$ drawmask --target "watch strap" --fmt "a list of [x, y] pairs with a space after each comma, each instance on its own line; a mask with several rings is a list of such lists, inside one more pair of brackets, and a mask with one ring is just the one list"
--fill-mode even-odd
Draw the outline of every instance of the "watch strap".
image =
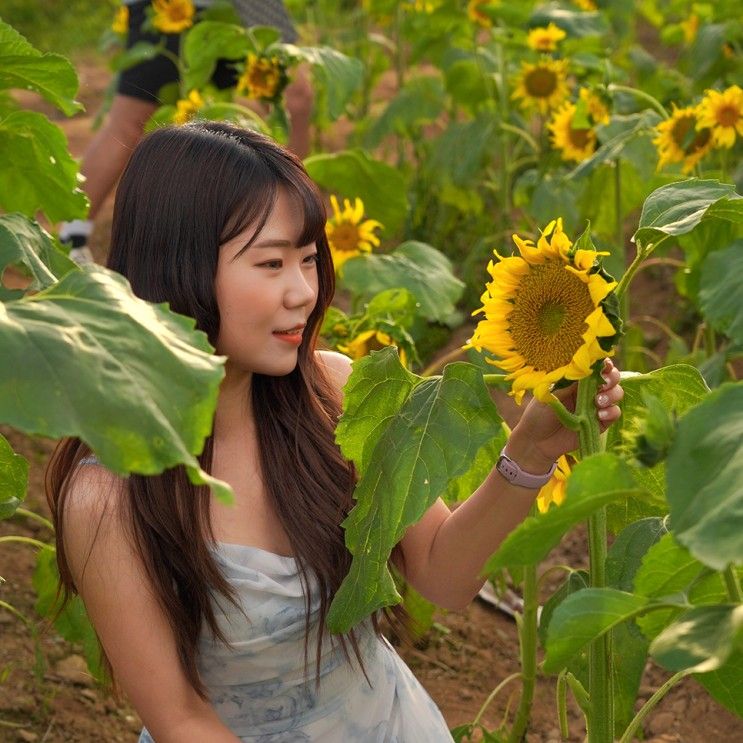
[[505, 454], [505, 446], [501, 451], [496, 466], [497, 471], [510, 483], [521, 487], [531, 489], [540, 489], [548, 483], [557, 467], [557, 463], [554, 462], [548, 473], [539, 475], [532, 474], [524, 471], [517, 463]]

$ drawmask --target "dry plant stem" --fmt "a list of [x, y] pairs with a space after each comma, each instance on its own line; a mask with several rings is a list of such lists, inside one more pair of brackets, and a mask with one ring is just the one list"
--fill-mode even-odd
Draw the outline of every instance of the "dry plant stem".
[[[588, 717], [588, 743], [612, 743], [614, 729], [613, 698], [613, 682], [611, 664], [611, 632], [607, 632], [589, 645], [589, 687], [590, 713]], [[602, 444], [594, 401], [599, 386], [594, 374], [579, 381], [578, 386], [576, 412], [581, 419], [579, 434], [581, 460], [602, 451]], [[601, 508], [588, 519], [590, 585], [595, 588], [606, 586], [605, 564], [607, 552], [606, 508]]]
[[620, 743], [632, 743], [636, 738], [636, 734], [638, 729], [646, 717], [671, 688], [691, 672], [689, 669], [677, 673], [665, 682], [648, 700], [637, 713], [626, 729], [619, 742]]
[[[519, 743], [523, 738], [527, 730], [533, 701], [536, 682], [537, 662], [537, 638], [538, 608], [537, 569], [535, 564], [524, 567], [523, 595], [524, 607], [522, 619], [519, 626], [519, 635], [521, 660], [522, 692], [515, 720], [508, 737], [508, 743]], [[536, 508], [532, 507], [532, 516]]]

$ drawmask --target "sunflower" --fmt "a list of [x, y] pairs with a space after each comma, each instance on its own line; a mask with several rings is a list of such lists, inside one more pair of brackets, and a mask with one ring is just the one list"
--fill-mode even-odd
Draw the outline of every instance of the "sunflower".
[[118, 9], [112, 23], [111, 30], [118, 35], [125, 35], [128, 33], [129, 17], [129, 9], [127, 5], [121, 5]]
[[380, 240], [373, 231], [377, 228], [382, 228], [381, 223], [375, 220], [368, 219], [362, 222], [364, 214], [364, 206], [362, 200], [356, 197], [353, 207], [348, 199], [344, 199], [344, 208], [341, 212], [338, 201], [334, 194], [330, 198], [333, 211], [333, 215], [327, 222], [326, 231], [335, 268], [337, 272], [347, 260], [364, 252], [371, 252], [373, 247], [379, 246]]
[[568, 88], [566, 83], [567, 71], [567, 62], [563, 60], [553, 60], [544, 56], [539, 62], [532, 64], [524, 62], [511, 99], [520, 100], [521, 108], [526, 111], [536, 108], [541, 114], [545, 114], [551, 109], [557, 108], [562, 101], [568, 96]]
[[492, 26], [493, 22], [490, 16], [485, 9], [494, 7], [500, 4], [500, 0], [469, 0], [467, 8], [467, 14], [470, 21], [482, 27], [487, 28]]
[[[354, 360], [359, 359], [375, 350], [380, 350], [385, 347], [393, 346], [397, 347], [397, 343], [390, 335], [383, 331], [375, 329], [362, 332], [345, 345], [339, 345], [338, 350], [349, 355]], [[406, 356], [405, 352], [402, 348], [398, 348], [398, 352], [401, 363], [406, 367]]]
[[580, 162], [589, 158], [596, 151], [597, 136], [594, 128], [596, 124], [608, 123], [609, 117], [608, 110], [599, 97], [586, 88], [581, 88], [579, 95], [579, 99], [586, 114], [576, 121], [578, 106], [568, 101], [554, 114], [548, 126], [553, 146], [561, 151], [562, 160]]
[[154, 11], [152, 18], [152, 25], [159, 31], [166, 34], [173, 34], [180, 33], [191, 27], [194, 21], [195, 9], [193, 2], [190, 0], [152, 0], [152, 7]]
[[690, 46], [696, 38], [699, 27], [699, 17], [695, 14], [691, 14], [687, 19], [679, 24], [683, 32], [685, 44]]
[[238, 81], [237, 87], [238, 91], [253, 99], [274, 100], [280, 95], [288, 81], [287, 70], [278, 57], [259, 57], [252, 52], [248, 54], [245, 66], [245, 71]]
[[492, 363], [508, 373], [506, 379], [512, 382], [511, 394], [519, 404], [526, 390], [532, 390], [538, 399], [548, 399], [551, 385], [562, 380], [577, 380], [590, 375], [594, 364], [613, 353], [612, 345], [618, 337], [619, 320], [608, 307], [610, 293], [617, 284], [599, 266], [597, 257], [606, 254], [586, 249], [571, 249], [572, 243], [563, 231], [561, 218], [546, 226], [537, 243], [513, 235], [521, 256], [501, 257], [496, 252], [497, 262], [490, 262], [487, 269], [492, 278], [481, 299], [484, 306], [472, 314], [485, 313], [485, 319], [480, 321], [467, 345], [480, 351], [484, 348], [498, 357]]
[[597, 6], [594, 0], [574, 0], [575, 5], [577, 5], [581, 10], [592, 12], [597, 10]]
[[548, 52], [555, 51], [558, 43], [566, 37], [566, 33], [554, 23], [550, 22], [547, 27], [537, 27], [530, 30], [527, 37], [527, 45], [532, 49], [537, 51]]
[[669, 164], [683, 162], [682, 172], [689, 173], [699, 161], [711, 148], [713, 143], [711, 131], [708, 127], [697, 131], [700, 124], [696, 108], [692, 107], [676, 108], [674, 104], [672, 115], [667, 119], [656, 126], [657, 135], [653, 140], [659, 155], [658, 169], [662, 168]]
[[579, 100], [583, 101], [586, 107], [588, 113], [594, 124], [607, 124], [610, 120], [610, 114], [608, 109], [601, 98], [596, 94], [587, 88], [581, 88], [579, 92]]
[[192, 90], [188, 95], [187, 99], [178, 100], [176, 104], [176, 111], [173, 116], [173, 121], [175, 124], [182, 125], [193, 119], [197, 111], [204, 106], [204, 102], [198, 90]]
[[567, 456], [564, 455], [559, 457], [555, 471], [547, 484], [542, 487], [537, 496], [537, 506], [540, 513], [544, 513], [548, 511], [551, 504], [554, 503], [558, 506], [564, 502], [566, 493], [567, 480], [571, 472], [571, 467]]
[[707, 128], [711, 129], [713, 142], [716, 147], [731, 148], [735, 142], [736, 134], [743, 137], [743, 90], [737, 85], [732, 85], [721, 93], [714, 90], [708, 90], [699, 106], [699, 120], [696, 128], [703, 130]]

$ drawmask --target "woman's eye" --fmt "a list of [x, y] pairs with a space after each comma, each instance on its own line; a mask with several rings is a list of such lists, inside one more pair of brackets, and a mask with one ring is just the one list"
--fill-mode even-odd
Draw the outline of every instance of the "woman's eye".
[[305, 257], [304, 262], [307, 263], [317, 263], [319, 259], [318, 253], [315, 253]]
[[282, 260], [269, 260], [271, 261], [266, 261], [258, 265], [261, 267], [264, 267], [274, 269], [278, 269], [282, 267]]

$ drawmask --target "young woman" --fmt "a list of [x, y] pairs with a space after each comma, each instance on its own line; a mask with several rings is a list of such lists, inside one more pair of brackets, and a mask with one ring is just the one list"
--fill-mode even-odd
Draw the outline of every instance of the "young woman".
[[[319, 325], [333, 294], [334, 274], [324, 230], [325, 206], [298, 159], [265, 137], [224, 124], [210, 123], [158, 130], [145, 139], [132, 156], [117, 192], [109, 266], [128, 277], [136, 294], [193, 317], [227, 361], [212, 432], [200, 461], [207, 470], [233, 487], [236, 503], [229, 508], [213, 500], [208, 490], [192, 486], [180, 468], [152, 477], [118, 478], [97, 464], [89, 449], [76, 439], [61, 442], [49, 467], [48, 492], [57, 530], [58, 559], [64, 588], [81, 594], [114, 676], [145, 722], [141, 743], [224, 743], [238, 741], [284, 741], [429, 743], [452, 740], [440, 712], [388, 643], [377, 633], [375, 619], [362, 623], [346, 636], [332, 639], [322, 631], [328, 607], [351, 563], [340, 524], [353, 504], [354, 471], [334, 444], [334, 427], [341, 409], [342, 388], [352, 368], [343, 355], [315, 350]], [[464, 607], [481, 589], [480, 568], [507, 534], [525, 517], [539, 489], [510, 483], [495, 468], [477, 491], [453, 514], [440, 500], [404, 535], [392, 558], [414, 588], [438, 605], [454, 609]], [[546, 474], [558, 456], [577, 447], [575, 436], [559, 424], [548, 407], [531, 402], [508, 439], [507, 454], [527, 473]], [[619, 417], [619, 373], [607, 360], [604, 371], [607, 382], [597, 401], [602, 427]]]

